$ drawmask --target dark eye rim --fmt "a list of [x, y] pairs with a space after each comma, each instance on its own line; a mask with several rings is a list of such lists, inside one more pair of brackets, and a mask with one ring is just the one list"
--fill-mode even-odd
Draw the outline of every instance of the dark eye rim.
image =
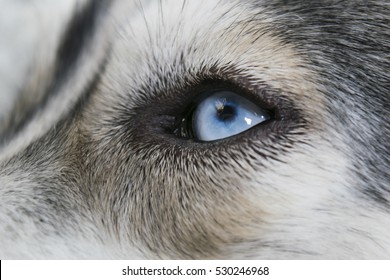
[[[203, 73], [187, 73], [184, 80], [182, 76], [168, 85], [151, 85], [146, 84], [142, 91], [152, 91], [152, 98], [142, 99], [130, 110], [125, 109], [122, 119], [123, 131], [129, 140], [136, 138], [142, 140], [145, 145], [154, 145], [175, 148], [182, 150], [202, 152], [229, 149], [250, 143], [265, 142], [273, 143], [284, 142], [289, 133], [301, 133], [296, 130], [308, 125], [304, 113], [292, 97], [296, 95], [284, 89], [274, 88], [265, 82], [239, 71], [222, 72], [218, 75], [204, 70]], [[273, 118], [238, 134], [214, 141], [202, 142], [192, 138], [179, 137], [175, 131], [180, 125], [182, 119], [202, 97], [202, 93], [217, 89], [222, 89], [232, 91], [238, 94], [264, 109], [273, 112]]]

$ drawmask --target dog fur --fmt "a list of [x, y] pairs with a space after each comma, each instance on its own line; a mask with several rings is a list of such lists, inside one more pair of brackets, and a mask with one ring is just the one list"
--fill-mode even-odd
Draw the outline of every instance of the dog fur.
[[[248, 1], [103, 1], [35, 1], [33, 5], [18, 1], [3, 1], [0, 20], [3, 40], [0, 45], [0, 102], [0, 259], [46, 258], [55, 259], [91, 258], [96, 259], [180, 258], [184, 259], [245, 258], [284, 259], [390, 259], [390, 116], [390, 3], [386, 1]], [[198, 95], [205, 89], [222, 86], [253, 94], [260, 104], [267, 104], [278, 112], [275, 120], [226, 139], [210, 142], [188, 139], [177, 134], [177, 123]]]

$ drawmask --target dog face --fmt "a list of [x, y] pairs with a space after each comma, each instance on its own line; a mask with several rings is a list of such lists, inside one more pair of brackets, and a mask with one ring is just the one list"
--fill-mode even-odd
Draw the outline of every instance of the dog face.
[[[14, 106], [1, 118], [0, 183], [0, 252], [2, 258], [384, 258], [390, 257], [389, 172], [389, 70], [390, 6], [382, 1], [335, 3], [331, 1], [225, 1], [151, 1], [147, 2], [109, 1], [87, 1], [70, 4], [49, 31], [48, 40], [50, 44], [29, 49], [39, 57], [30, 61], [28, 76], [21, 75], [22, 89], [14, 90], [16, 101], [7, 99]], [[45, 40], [40, 32], [36, 40]]]

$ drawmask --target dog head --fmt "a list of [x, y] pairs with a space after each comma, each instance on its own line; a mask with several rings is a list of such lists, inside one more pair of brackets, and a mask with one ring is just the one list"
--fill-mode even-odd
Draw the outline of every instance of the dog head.
[[[209, 1], [165, 1], [142, 3], [91, 1], [73, 6], [64, 17], [63, 29], [53, 27], [52, 46], [38, 46], [39, 53], [48, 55], [47, 61], [33, 61], [32, 70], [11, 112], [3, 118], [0, 175], [0, 245], [3, 258], [378, 258], [390, 256], [389, 227], [389, 97], [389, 6], [383, 2], [353, 3], [263, 1], [231, 2]], [[26, 96], [36, 96], [26, 103]]]

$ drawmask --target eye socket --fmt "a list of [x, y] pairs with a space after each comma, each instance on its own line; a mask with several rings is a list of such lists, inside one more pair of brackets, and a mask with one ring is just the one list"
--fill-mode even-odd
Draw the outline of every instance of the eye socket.
[[222, 90], [213, 92], [196, 104], [191, 114], [186, 118], [182, 118], [182, 126], [180, 130], [184, 136], [192, 136], [196, 139], [202, 141], [214, 141], [230, 137], [241, 133], [255, 126], [272, 118], [270, 113], [249, 100], [231, 91], [225, 90]]

